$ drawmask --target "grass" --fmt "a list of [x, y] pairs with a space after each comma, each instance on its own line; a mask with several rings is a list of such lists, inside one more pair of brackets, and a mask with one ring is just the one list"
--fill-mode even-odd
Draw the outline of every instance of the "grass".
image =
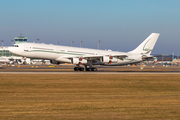
[[45, 120], [56, 119], [70, 120], [79, 119], [84, 119], [88, 120], [95, 119], [103, 119], [107, 120], [112, 119], [171, 119], [180, 119], [180, 75], [109, 75], [48, 75], [25, 75], [5, 74], [0, 76], [0, 119], [41, 119]]

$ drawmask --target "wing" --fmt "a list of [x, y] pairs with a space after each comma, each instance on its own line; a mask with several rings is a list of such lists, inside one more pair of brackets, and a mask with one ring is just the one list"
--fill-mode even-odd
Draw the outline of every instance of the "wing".
[[110, 58], [111, 59], [114, 57], [118, 59], [122, 59], [128, 57], [127, 55], [87, 55], [83, 56], [64, 56], [63, 58], [71, 59], [74, 58], [80, 58], [88, 60], [99, 60], [105, 56]]
[[105, 56], [109, 56], [111, 60], [113, 56], [114, 57], [118, 59], [122, 59], [127, 57], [127, 55], [91, 55], [89, 56], [84, 56], [81, 58], [89, 60], [93, 59], [97, 59], [101, 58]]

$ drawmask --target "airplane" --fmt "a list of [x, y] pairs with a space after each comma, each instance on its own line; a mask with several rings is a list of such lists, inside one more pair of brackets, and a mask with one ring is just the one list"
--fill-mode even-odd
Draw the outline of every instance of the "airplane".
[[152, 61], [150, 62], [152, 63], [156, 63], [158, 61], [157, 58]]
[[169, 66], [173, 64], [176, 64], [175, 60], [176, 62], [176, 58], [175, 58], [171, 61], [164, 61], [161, 63], [165, 66]]
[[143, 61], [150, 61], [155, 59], [155, 56], [150, 55], [159, 36], [159, 33], [153, 33], [148, 37], [135, 49], [129, 52], [121, 52], [104, 50], [94, 49], [82, 48], [76, 47], [62, 46], [49, 44], [39, 43], [24, 43], [14, 44], [13, 47], [9, 47], [9, 51], [17, 55], [34, 59], [42, 59], [51, 60], [52, 63], [56, 63], [59, 64], [64, 63], [68, 63], [76, 65], [76, 67], [74, 67], [74, 71], [84, 71], [84, 67], [86, 71], [97, 71], [97, 68], [93, 66], [96, 65], [117, 66], [119, 66], [131, 64], [135, 64], [139, 63]]

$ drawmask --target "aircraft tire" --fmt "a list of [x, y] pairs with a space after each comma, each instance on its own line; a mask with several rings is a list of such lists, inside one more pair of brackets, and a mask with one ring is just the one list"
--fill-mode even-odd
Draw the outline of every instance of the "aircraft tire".
[[92, 71], [97, 71], [97, 68], [92, 68]]
[[84, 71], [84, 68], [80, 67], [82, 68], [79, 68], [79, 71]]
[[78, 71], [79, 69], [80, 68], [76, 67], [75, 66], [74, 71]]
[[90, 71], [90, 69], [88, 68], [86, 68], [86, 71]]
[[97, 71], [97, 68], [86, 68], [86, 71]]

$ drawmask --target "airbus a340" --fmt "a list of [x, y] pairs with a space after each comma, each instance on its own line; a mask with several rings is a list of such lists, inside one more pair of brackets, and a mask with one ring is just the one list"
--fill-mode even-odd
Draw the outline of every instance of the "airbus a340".
[[155, 56], [150, 55], [159, 36], [159, 34], [157, 33], [153, 33], [148, 37], [135, 49], [129, 52], [120, 52], [103, 50], [95, 49], [81, 48], [75, 47], [71, 47], [55, 45], [43, 44], [42, 42], [41, 44], [37, 43], [24, 43], [14, 44], [14, 46], [9, 48], [9, 51], [17, 55], [29, 58], [42, 59], [50, 60], [55, 63], [70, 63], [75, 65], [77, 66], [73, 69], [76, 71], [84, 71], [84, 67], [86, 71], [97, 71], [97, 68], [93, 67], [93, 65], [101, 65], [118, 66], [130, 64], [134, 64], [142, 62], [142, 61], [151, 60], [155, 59]]

